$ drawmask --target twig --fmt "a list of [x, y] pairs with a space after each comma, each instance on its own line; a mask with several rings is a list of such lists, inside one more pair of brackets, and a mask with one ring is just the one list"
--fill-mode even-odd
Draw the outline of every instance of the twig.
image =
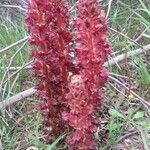
[[0, 5], [0, 7], [11, 8], [16, 8], [21, 10], [25, 12], [28, 10], [21, 7], [22, 6], [14, 5]]
[[[14, 103], [23, 99], [34, 94], [36, 91], [34, 88], [34, 87], [32, 88], [27, 90], [15, 95], [11, 97], [6, 100], [4, 100], [0, 103], [0, 107], [5, 108], [13, 104]], [[143, 102], [142, 103], [148, 110], [150, 109], [146, 106], [149, 106], [150, 108], [150, 104], [134, 92], [131, 90], [130, 91], [131, 93], [141, 101], [139, 102]], [[129, 88], [118, 80], [116, 78], [109, 76], [109, 78], [125, 88], [125, 89], [129, 90]], [[22, 95], [23, 92], [23, 96], [19, 96]]]
[[148, 26], [135, 40], [137, 42], [142, 38], [145, 33], [149, 28]]
[[69, 10], [71, 12], [74, 10], [75, 6], [74, 4]]
[[9, 76], [3, 83], [4, 84], [12, 77], [22, 70], [23, 69], [25, 69], [23, 68], [33, 63], [33, 60], [31, 60], [31, 61], [25, 64], [18, 70]]
[[110, 84], [117, 92], [122, 94], [124, 97], [128, 97], [128, 96], [124, 94], [124, 93], [120, 91], [121, 90], [116, 87], [110, 82], [107, 83]]
[[27, 90], [26, 90], [11, 97], [6, 100], [2, 101], [0, 104], [0, 108], [4, 109], [9, 106], [15, 103], [28, 97], [33, 95], [36, 91], [36, 89], [35, 88], [31, 88]]
[[18, 49], [10, 59], [9, 65], [8, 66], [5, 72], [1, 82], [0, 85], [1, 88], [3, 83], [3, 82], [6, 76], [10, 69], [10, 67], [15, 57], [24, 47], [28, 41], [29, 40], [25, 41], [23, 45]]
[[122, 54], [111, 59], [107, 61], [104, 65], [107, 67], [110, 65], [114, 65], [119, 62], [125, 59], [125, 55], [128, 59], [128, 57], [132, 57], [133, 56], [138, 55], [143, 52], [149, 51], [150, 49], [150, 44], [149, 44], [145, 46], [142, 47], [144, 48], [140, 48], [136, 50], [125, 53], [127, 54]]
[[108, 18], [110, 10], [113, 0], [110, 0], [108, 4], [107, 15], [106, 13], [106, 18]]
[[132, 131], [134, 132], [129, 132], [129, 133], [122, 136], [117, 140], [117, 144], [118, 143], [129, 137], [135, 135], [133, 134], [138, 134], [138, 131]]
[[[17, 67], [11, 67], [10, 66], [9, 71], [15, 71], [20, 69], [21, 68], [23, 67], [19, 66]], [[32, 66], [30, 65], [25, 67], [23, 68], [25, 69], [32, 69]], [[9, 68], [7, 67], [0, 67], [1, 70], [7, 70]]]
[[118, 31], [110, 27], [109, 28], [109, 29], [124, 37], [129, 40], [133, 43], [137, 45], [141, 48], [143, 48], [143, 46], [141, 45], [133, 39], [132, 39], [126, 35], [121, 32]]
[[129, 77], [118, 74], [117, 74], [110, 72], [109, 75], [110, 75], [122, 78], [129, 79]]
[[[113, 58], [112, 58], [105, 63], [104, 66], [107, 67], [111, 65], [113, 66], [114, 65], [119, 62], [123, 61], [125, 59], [125, 54], [120, 54], [122, 55], [117, 56]], [[143, 46], [144, 50], [140, 48], [136, 50], [129, 52], [126, 54], [127, 56], [126, 57], [129, 57], [137, 55], [143, 52], [149, 51], [150, 49], [150, 44], [149, 44], [145, 46]], [[10, 71], [15, 71], [21, 69], [19, 68], [23, 68], [19, 66], [17, 67], [10, 67], [10, 69], [9, 67]], [[32, 69], [32, 66], [29, 65], [29, 66], [24, 67], [24, 69]], [[3, 69], [7, 69], [7, 67], [0, 67], [0, 69], [5, 70]]]
[[[145, 100], [133, 91], [131, 89], [130, 92], [130, 93], [134, 95], [147, 109], [149, 112], [150, 110], [150, 104]], [[109, 79], [115, 82], [123, 87], [128, 90], [129, 90], [129, 88], [124, 84], [117, 79], [111, 76], [109, 76]]]
[[150, 39], [150, 35], [143, 33], [143, 37], [148, 38]]
[[12, 48], [28, 40], [30, 36], [28, 36], [24, 38], [6, 47], [0, 50], [0, 53], [4, 52], [10, 49], [11, 48]]

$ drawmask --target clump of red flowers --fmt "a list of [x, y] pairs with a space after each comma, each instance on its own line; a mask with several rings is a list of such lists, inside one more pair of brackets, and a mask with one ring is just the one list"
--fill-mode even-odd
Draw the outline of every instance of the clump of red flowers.
[[[29, 7], [26, 20], [31, 36], [31, 44], [36, 45], [36, 50], [32, 50], [32, 54], [35, 59], [35, 63], [33, 65], [33, 71], [38, 80], [37, 90], [37, 94], [43, 102], [40, 105], [44, 116], [46, 125], [52, 127], [52, 134], [56, 137], [64, 131], [66, 126], [70, 125], [69, 129], [71, 133], [67, 138], [68, 148], [74, 150], [95, 150], [98, 146], [94, 135], [99, 125], [99, 116], [98, 114], [102, 99], [102, 95], [100, 90], [104, 85], [108, 77], [108, 72], [103, 66], [108, 57], [110, 47], [107, 40], [107, 22], [100, 7], [98, 7], [97, 0], [78, 0], [76, 4], [77, 12], [77, 17], [73, 25], [73, 30], [72, 32], [68, 30], [69, 19], [69, 12], [66, 0], [29, 0]], [[70, 59], [69, 55], [71, 49], [74, 49], [75, 61]], [[73, 34], [75, 38], [75, 47], [69, 47]]]
[[45, 121], [44, 121], [47, 126], [51, 126], [53, 131], [54, 135], [58, 136], [61, 132], [64, 126], [64, 124], [61, 118], [61, 112], [66, 109], [65, 104], [66, 106], [65, 94], [68, 90], [67, 85], [68, 87], [68, 71], [69, 57], [68, 46], [71, 40], [71, 35], [68, 29], [69, 19], [68, 6], [65, 0], [29, 0], [29, 7], [26, 20], [31, 36], [30, 40], [32, 44], [36, 46], [36, 50], [32, 50], [32, 55], [35, 59], [35, 63], [33, 65], [33, 74], [37, 77], [38, 81], [38, 85], [36, 86], [37, 90], [37, 94], [43, 102], [39, 104], [43, 112]]

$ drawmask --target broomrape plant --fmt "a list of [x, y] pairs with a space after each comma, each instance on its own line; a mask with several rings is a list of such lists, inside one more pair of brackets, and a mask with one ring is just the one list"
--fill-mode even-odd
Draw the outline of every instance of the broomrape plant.
[[[103, 66], [108, 57], [110, 47], [107, 40], [107, 34], [108, 30], [107, 25], [107, 21], [104, 16], [101, 7], [97, 5], [97, 0], [78, 0], [75, 5], [77, 12], [77, 17], [74, 21], [72, 31], [69, 30], [69, 25], [70, 19], [69, 8], [66, 0], [29, 0], [29, 4], [26, 21], [29, 31], [31, 34], [30, 43], [35, 46], [35, 49], [31, 50], [32, 55], [35, 59], [33, 66], [33, 72], [38, 81], [37, 87], [37, 94], [41, 100], [39, 105], [43, 115], [45, 125], [52, 128], [50, 132], [50, 137], [56, 138], [67, 129], [70, 133], [66, 139], [68, 145], [68, 149], [75, 150], [91, 150], [97, 149], [98, 145], [94, 135], [100, 125], [98, 112], [102, 101], [102, 94], [100, 89], [103, 87], [107, 80], [108, 76], [108, 71]], [[72, 50], [76, 58], [71, 58], [70, 53]], [[76, 44], [69, 44], [73, 42]]]

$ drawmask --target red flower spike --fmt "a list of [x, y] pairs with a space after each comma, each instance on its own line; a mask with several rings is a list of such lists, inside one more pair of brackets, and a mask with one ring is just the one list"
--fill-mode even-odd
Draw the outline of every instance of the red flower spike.
[[94, 134], [99, 124], [98, 121], [98, 109], [101, 103], [102, 96], [99, 89], [103, 87], [107, 80], [108, 76], [108, 72], [103, 66], [108, 57], [110, 47], [107, 41], [107, 23], [105, 18], [101, 9], [97, 7], [97, 0], [79, 0], [76, 5], [77, 9], [77, 18], [75, 21], [74, 25], [76, 40], [76, 48], [75, 53], [76, 51], [77, 63], [79, 67], [80, 65], [79, 75], [75, 75], [71, 77], [71, 81], [69, 85], [70, 92], [68, 93], [66, 97], [68, 100], [68, 104], [71, 110], [67, 113], [64, 112], [63, 115], [64, 120], [69, 123], [69, 125], [75, 130], [72, 134], [67, 137], [67, 140], [70, 150], [97, 150], [97, 143], [95, 139]]
[[[29, 0], [29, 8], [26, 20], [31, 36], [30, 42], [35, 46], [37, 50], [32, 50], [32, 55], [35, 59], [35, 63], [33, 65], [33, 74], [38, 78], [38, 83], [36, 87], [38, 92], [37, 93], [41, 100], [40, 107], [44, 117], [45, 124], [51, 128], [52, 126], [53, 136], [56, 137], [63, 132], [66, 126], [70, 126], [73, 132], [67, 137], [68, 146], [70, 150], [96, 150], [98, 146], [97, 142], [95, 139], [94, 135], [99, 125], [98, 109], [101, 104], [102, 96], [100, 89], [103, 87], [107, 80], [108, 76], [108, 71], [103, 66], [108, 57], [110, 47], [107, 41], [107, 22], [101, 9], [97, 7], [97, 0], [78, 0], [76, 5], [77, 9], [77, 18], [74, 23], [74, 27], [76, 43], [76, 48], [69, 46], [72, 36], [68, 30], [69, 18], [68, 7], [65, 0]], [[75, 53], [75, 58], [71, 60], [69, 57], [69, 49]]]
[[68, 70], [70, 62], [68, 56], [69, 58], [68, 46], [72, 38], [71, 34], [68, 30], [69, 18], [68, 6], [65, 0], [29, 0], [29, 8], [27, 13], [26, 22], [29, 30], [31, 34], [30, 40], [33, 45], [37, 47], [36, 50], [32, 50], [32, 55], [35, 59], [35, 63], [33, 65], [33, 74], [37, 77], [38, 81], [37, 90], [37, 94], [43, 102], [41, 105], [41, 109], [45, 118], [45, 124], [52, 127], [53, 134], [55, 137], [62, 133], [65, 126], [61, 117], [61, 112], [67, 109], [66, 104], [65, 94], [68, 90], [67, 85], [68, 87]]

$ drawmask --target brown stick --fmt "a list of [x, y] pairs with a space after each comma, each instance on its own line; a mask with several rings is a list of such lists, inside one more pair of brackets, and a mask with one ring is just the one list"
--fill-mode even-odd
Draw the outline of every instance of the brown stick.
[[145, 46], [143, 46], [143, 49], [141, 48], [138, 49], [133, 51], [128, 52], [125, 54], [121, 54], [122, 55], [116, 56], [116, 57], [109, 60], [107, 60], [109, 61], [104, 64], [107, 68], [110, 64], [111, 67], [111, 65], [115, 65], [117, 63], [122, 62], [120, 61], [124, 60], [125, 56], [126, 55], [127, 58], [130, 57], [137, 55], [143, 52], [149, 51], [150, 49], [150, 44], [149, 44]]
[[2, 101], [0, 104], [0, 108], [4, 109], [9, 106], [10, 106], [15, 103], [24, 99], [33, 95], [34, 93], [35, 95], [36, 89], [34, 87], [29, 89], [19, 93], [11, 97], [6, 100]]
[[0, 5], [0, 7], [11, 8], [16, 8], [21, 10], [22, 11], [26, 12], [28, 10], [20, 6], [16, 5]]
[[28, 40], [30, 36], [28, 36], [24, 38], [6, 47], [0, 50], [0, 54], [2, 52], [8, 51], [7, 50], [20, 44]]

